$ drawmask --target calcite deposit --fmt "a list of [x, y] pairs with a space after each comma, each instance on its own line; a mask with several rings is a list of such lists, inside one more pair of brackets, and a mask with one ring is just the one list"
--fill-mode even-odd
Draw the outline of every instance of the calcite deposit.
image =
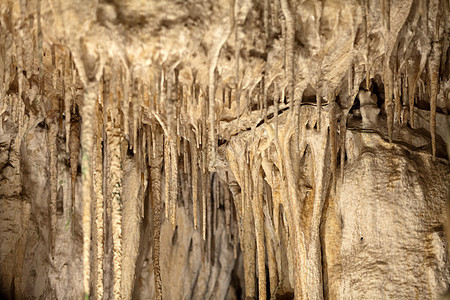
[[440, 299], [450, 286], [447, 203], [450, 199], [450, 2], [446, 0], [160, 0], [0, 0], [0, 298], [12, 299]]

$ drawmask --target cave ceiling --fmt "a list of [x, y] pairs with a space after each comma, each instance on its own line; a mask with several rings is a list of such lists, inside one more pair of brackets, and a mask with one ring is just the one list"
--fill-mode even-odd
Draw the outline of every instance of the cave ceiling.
[[450, 276], [445, 235], [445, 204], [450, 196], [450, 49], [450, 3], [446, 0], [258, 0], [172, 0], [156, 1], [134, 0], [0, 0], [0, 207], [0, 234], [5, 242], [0, 248], [1, 288], [9, 298], [176, 299], [269, 299], [411, 298], [435, 298], [447, 290]]

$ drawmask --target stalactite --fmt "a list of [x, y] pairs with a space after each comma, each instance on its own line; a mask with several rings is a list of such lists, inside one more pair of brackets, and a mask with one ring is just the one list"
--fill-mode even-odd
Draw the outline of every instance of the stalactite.
[[163, 72], [161, 68], [158, 71], [157, 76], [155, 76], [155, 79], [156, 83], [155, 83], [157, 90], [157, 96], [155, 100], [155, 111], [156, 113], [160, 113], [161, 111], [161, 100], [162, 94]]
[[[237, 126], [239, 126], [240, 112], [240, 78], [239, 65], [241, 45], [240, 36], [240, 32], [242, 29], [243, 24], [240, 24], [236, 13], [235, 20], [235, 74], [235, 92], [236, 110]], [[239, 10], [239, 1], [236, 1], [235, 4], [236, 5], [235, 10], [237, 13]]]
[[231, 216], [233, 219], [233, 220], [231, 228], [232, 233], [233, 253], [233, 258], [236, 259], [237, 257], [237, 243], [239, 242], [238, 231], [238, 223], [237, 210], [235, 206], [233, 201], [231, 201], [231, 210], [232, 208]]
[[303, 127], [301, 124], [301, 102], [300, 104], [303, 95], [303, 91], [300, 91], [298, 100], [296, 100], [295, 115], [295, 134], [294, 139], [296, 144], [295, 151], [300, 151], [301, 139], [301, 129], [302, 131]]
[[193, 210], [194, 224], [194, 228], [197, 229], [198, 223], [198, 156], [196, 140], [193, 130], [190, 130], [190, 144], [191, 154], [192, 182], [192, 192]]
[[[284, 158], [279, 160], [283, 162], [283, 168], [284, 168], [287, 181], [287, 189], [282, 196], [282, 199], [286, 199], [288, 203], [287, 208], [288, 206], [287, 212], [289, 216], [289, 223], [294, 233], [294, 254], [295, 270], [294, 274], [295, 278], [294, 287], [294, 294], [299, 298], [303, 296], [307, 298], [317, 296], [319, 295], [309, 295], [308, 292], [307, 286], [304, 282], [309, 280], [309, 276], [313, 276], [314, 280], [316, 275], [316, 270], [309, 270], [310, 275], [305, 278], [299, 275], [304, 266], [303, 257], [302, 253], [306, 253], [305, 247], [300, 226], [300, 213], [298, 205], [298, 194], [295, 177], [294, 179], [293, 165], [290, 156], [290, 151], [289, 141], [292, 134], [292, 126], [286, 129], [283, 145], [282, 143]], [[311, 248], [315, 247], [311, 244]], [[314, 291], [315, 294], [318, 291]]]
[[392, 72], [390, 66], [390, 57], [387, 44], [389, 39], [390, 29], [390, 0], [382, 0], [381, 6], [382, 21], [383, 25], [384, 45], [384, 50], [385, 54], [384, 57], [383, 76], [385, 96], [384, 108], [387, 116], [387, 122], [388, 134], [389, 142], [392, 142], [393, 122], [392, 97], [393, 83]]
[[207, 264], [214, 266], [214, 257], [212, 253], [213, 247], [212, 243], [214, 239], [212, 234], [213, 224], [213, 220], [212, 215], [214, 207], [212, 201], [213, 194], [211, 190], [214, 176], [215, 175], [208, 172], [207, 174], [206, 195], [206, 215], [207, 213], [206, 220], [206, 251], [207, 255], [206, 256]]
[[61, 89], [61, 97], [64, 102], [66, 90], [65, 86], [66, 84], [66, 65], [67, 55], [65, 50], [63, 50], [60, 60], [61, 60], [61, 71], [59, 75], [59, 76], [61, 79], [62, 88]]
[[[6, 37], [7, 35], [5, 30], [0, 29], [0, 39], [4, 42], [0, 44], [0, 58], [1, 62], [0, 67], [0, 80], [2, 89], [0, 91], [1, 92], [3, 93], [6, 88], [5, 85], [5, 75], [6, 63], [5, 63], [7, 55], [5, 50], [7, 42], [6, 44]], [[0, 97], [0, 101], [2, 102], [4, 101], [4, 97]]]
[[200, 146], [201, 160], [201, 165], [202, 173], [207, 173], [207, 143], [206, 124], [206, 116], [204, 115], [202, 116], [201, 129], [201, 142]]
[[353, 70], [355, 58], [354, 41], [355, 34], [354, 29], [355, 25], [353, 20], [352, 18], [351, 25], [351, 35], [350, 35], [353, 40], [351, 43], [349, 64], [347, 78], [347, 83], [348, 95], [350, 102], [351, 104], [353, 99], [352, 93], [353, 95], [354, 85], [354, 70]]
[[263, 97], [261, 91], [265, 90], [264, 89], [264, 74], [262, 74], [261, 79], [258, 86], [257, 97], [258, 105], [258, 109], [261, 115], [260, 118], [263, 119], [264, 117], [264, 110]]
[[[269, 225], [269, 222], [272, 222], [267, 204], [267, 201], [264, 207], [264, 231], [266, 239], [267, 258], [268, 266], [270, 294], [270, 299], [275, 299], [279, 283], [277, 269], [277, 259], [274, 248], [274, 242], [272, 239], [276, 237], [276, 234], [272, 225]], [[268, 197], [271, 195], [269, 194], [266, 196]]]
[[442, 50], [442, 43], [438, 40], [433, 42], [432, 54], [429, 62], [430, 78], [431, 84], [430, 107], [430, 129], [432, 145], [432, 154], [434, 160], [436, 156], [436, 109], [437, 99], [439, 84], [439, 71], [440, 61]]
[[280, 22], [278, 17], [279, 15], [279, 1], [277, 0], [270, 0], [270, 14], [271, 24], [273, 29], [272, 32], [277, 33], [281, 32], [280, 31]]
[[75, 198], [76, 190], [75, 192], [77, 172], [80, 150], [80, 129], [81, 125], [78, 115], [72, 114], [70, 120], [71, 124], [69, 152], [70, 153], [71, 187], [71, 209], [70, 213], [72, 233], [74, 233], [74, 226], [75, 204]]
[[[72, 80], [70, 77], [72, 73], [71, 68], [67, 68], [70, 70], [64, 70], [63, 73], [64, 79], [64, 83], [68, 83], [63, 85], [64, 93], [63, 97], [64, 103], [65, 126], [66, 142], [66, 152], [69, 153], [70, 147], [70, 139], [71, 115], [72, 97], [69, 86], [71, 84]], [[70, 60], [69, 61], [69, 67], [72, 64]], [[68, 60], [65, 56], [64, 61]], [[103, 89], [103, 85], [102, 84], [101, 89]]]
[[184, 174], [189, 174], [189, 161], [188, 154], [189, 148], [188, 141], [186, 137], [187, 136], [186, 131], [186, 130], [184, 127], [185, 131], [183, 143], [183, 170]]
[[202, 237], [205, 242], [206, 240], [206, 223], [207, 211], [206, 204], [207, 190], [208, 178], [207, 180], [208, 174], [204, 172], [202, 172]]
[[392, 72], [390, 68], [389, 59], [390, 58], [386, 55], [385, 54], [384, 79], [385, 101], [384, 106], [387, 116], [387, 123], [389, 142], [392, 142], [393, 132], [393, 112], [394, 114], [392, 107], [392, 92], [393, 84]]
[[169, 218], [169, 203], [170, 195], [169, 197], [170, 183], [170, 165], [171, 167], [170, 160], [171, 156], [170, 155], [170, 148], [169, 141], [167, 136], [165, 136], [164, 139], [164, 172], [165, 176], [164, 181], [164, 194], [165, 216], [167, 221]]
[[154, 134], [152, 130], [151, 131], [151, 158], [155, 158], [156, 149], [155, 132]]
[[290, 103], [291, 113], [294, 114], [294, 110], [297, 111], [296, 107], [299, 103], [295, 104], [295, 95], [294, 97], [295, 89], [295, 33], [295, 20], [288, 3], [288, 0], [280, 0], [282, 12], [285, 18], [286, 22], [286, 58], [287, 67], [286, 68], [286, 79], [288, 83], [288, 88], [290, 99]]
[[173, 137], [169, 142], [170, 150], [170, 169], [171, 167], [170, 174], [170, 202], [171, 218], [171, 222], [174, 230], [175, 230], [176, 222], [177, 194], [178, 196], [178, 159], [175, 141]]
[[364, 35], [364, 42], [366, 46], [366, 51], [365, 58], [366, 62], [365, 66], [366, 76], [366, 90], [369, 90], [370, 86], [370, 65], [369, 56], [370, 52], [369, 37], [369, 29], [368, 31], [369, 22], [368, 17], [369, 19], [369, 0], [365, 0], [363, 1], [364, 9], [363, 7], [364, 13], [365, 30]]
[[263, 82], [262, 86], [263, 92], [263, 111], [262, 111], [264, 122], [267, 122], [268, 120], [268, 87], [269, 89], [268, 77], [267, 72], [268, 74], [268, 66], [266, 62], [265, 67], [265, 69], [262, 82]]
[[176, 121], [176, 128], [177, 144], [177, 153], [179, 157], [181, 148], [180, 146], [181, 140], [180, 128], [181, 112], [180, 106], [182, 99], [182, 93], [180, 98], [180, 93], [179, 88], [180, 90], [179, 83], [179, 71], [180, 70], [176, 69], [174, 70], [175, 76], [175, 91], [176, 111], [175, 115]]
[[[286, 79], [287, 69], [287, 63], [286, 59], [287, 57], [286, 52], [287, 46], [286, 48], [287, 43], [286, 30], [286, 18], [281, 9], [280, 11], [279, 9], [279, 18], [281, 25], [281, 40], [283, 44], [284, 48], [283, 63], [284, 76]], [[281, 2], [281, 0], [277, 1], [280, 2]]]
[[424, 69], [427, 61], [430, 50], [430, 48], [428, 47], [424, 47], [424, 51], [421, 53], [421, 57], [418, 68], [416, 71], [413, 67], [412, 69], [413, 73], [408, 76], [407, 77], [409, 81], [408, 85], [409, 87], [408, 95], [409, 97], [409, 110], [410, 108], [409, 114], [410, 124], [412, 128], [415, 128], [415, 114], [414, 110], [415, 106], [415, 96], [417, 84]]
[[217, 208], [217, 204], [219, 200], [218, 199], [218, 195], [217, 191], [218, 181], [217, 174], [215, 173], [212, 178], [212, 206], [210, 212], [211, 210], [212, 216], [212, 232], [216, 232]]
[[137, 153], [138, 141], [138, 125], [139, 115], [138, 117], [139, 111], [140, 101], [140, 97], [138, 97], [138, 89], [139, 89], [137, 80], [133, 80], [132, 95], [132, 114], [133, 134], [133, 153], [135, 154]]
[[330, 139], [331, 163], [332, 183], [332, 188], [335, 193], [336, 186], [336, 182], [337, 176], [336, 177], [337, 159], [337, 144], [336, 140], [337, 130], [337, 122], [336, 117], [338, 108], [333, 94], [332, 94], [328, 96], [331, 107], [330, 108], [330, 123], [329, 127]]
[[50, 221], [51, 227], [50, 231], [51, 233], [50, 237], [51, 253], [52, 259], [54, 259], [55, 251], [56, 226], [57, 216], [56, 217], [57, 210], [57, 179], [58, 175], [57, 168], [57, 150], [56, 141], [58, 130], [57, 124], [55, 122], [51, 122], [49, 125], [48, 142], [50, 155], [49, 159], [50, 165], [49, 167], [50, 171], [50, 196], [51, 194], [50, 203]]
[[8, 97], [9, 99], [8, 95], [7, 97], [0, 98], [0, 129], [4, 130], [4, 119], [3, 115], [6, 110], [7, 110], [8, 106]]
[[[270, 167], [271, 180], [270, 184], [273, 192], [272, 191], [273, 207], [273, 219], [275, 231], [278, 232], [279, 218], [279, 214], [280, 200], [279, 198], [280, 194], [281, 193], [275, 192], [279, 190], [279, 183], [276, 181], [275, 176], [275, 168], [276, 168], [274, 164], [273, 163]], [[268, 173], [266, 170], [266, 174]]]
[[[111, 189], [109, 185], [110, 167], [110, 156], [109, 141], [107, 136], [108, 120], [108, 114], [116, 100], [115, 94], [109, 92], [109, 84], [117, 88], [115, 80], [104, 81], [107, 77], [105, 69], [101, 82], [101, 88], [102, 122], [98, 121], [102, 128], [98, 128], [97, 134], [101, 137], [100, 147], [97, 161], [94, 164], [95, 171], [94, 176], [94, 185], [101, 186], [101, 191], [97, 195], [97, 205], [96, 209], [97, 219], [97, 255], [98, 259], [97, 268], [97, 298], [101, 299], [104, 293], [103, 279], [109, 277], [113, 268], [111, 262], [111, 250], [109, 248], [112, 244], [110, 224], [112, 219], [112, 198], [110, 193]], [[97, 180], [99, 171], [101, 171], [101, 181]], [[100, 161], [102, 161], [102, 165], [98, 166]], [[103, 264], [104, 260], [109, 263]], [[108, 295], [108, 288], [106, 288], [106, 292]]]
[[350, 103], [352, 103], [353, 93], [353, 69], [352, 62], [349, 67], [348, 72], [348, 80], [347, 84], [348, 96], [347, 94]]
[[254, 185], [256, 189], [253, 194], [253, 198], [251, 204], [253, 210], [255, 231], [257, 251], [258, 281], [259, 293], [259, 299], [266, 299], [266, 286], [265, 255], [264, 230], [263, 203], [263, 182], [262, 175], [259, 170], [260, 164], [256, 163], [253, 169], [252, 174]]
[[341, 141], [340, 142], [340, 172], [341, 184], [343, 183], [344, 177], [344, 166], [345, 162], [346, 142], [346, 135], [347, 125], [346, 127], [347, 119], [347, 111], [344, 111], [342, 115], [341, 114], [340, 125], [340, 131], [339, 133]]
[[[382, 0], [382, 15], [383, 25], [388, 33], [390, 30], [390, 0]], [[387, 36], [385, 36], [385, 39], [387, 39]]]
[[147, 138], [146, 139], [147, 131], [147, 127], [141, 127], [142, 131], [141, 136], [141, 145], [139, 151], [140, 152], [138, 164], [139, 164], [140, 168], [139, 176], [141, 181], [140, 186], [142, 190], [140, 194], [141, 200], [141, 216], [142, 220], [144, 219], [145, 215], [145, 182], [145, 176], [144, 172], [146, 168], [147, 154], [146, 144]]
[[275, 139], [276, 143], [278, 141], [279, 123], [279, 104], [282, 98], [281, 97], [281, 90], [280, 92], [276, 86], [275, 91], [275, 95], [274, 99], [275, 103], [275, 117], [274, 115], [275, 123]]
[[43, 69], [42, 52], [43, 52], [42, 48], [43, 42], [43, 38], [41, 22], [41, 0], [37, 0], [36, 2], [37, 20], [37, 39], [38, 51], [39, 71], [39, 83], [40, 85], [43, 81], [43, 76], [44, 74]]
[[414, 74], [410, 74], [410, 76], [406, 76], [408, 83], [408, 97], [409, 113], [409, 117], [411, 128], [415, 128], [414, 119], [414, 109], [415, 95], [417, 79], [416, 81], [416, 75], [413, 73]]
[[222, 96], [222, 101], [221, 105], [222, 107], [226, 107], [227, 106], [226, 103], [226, 93], [227, 87], [224, 85], [221, 86]]
[[[244, 269], [245, 291], [245, 295], [246, 299], [256, 299], [256, 288], [255, 269], [256, 265], [255, 260], [255, 253], [256, 249], [255, 245], [254, 226], [253, 215], [252, 210], [246, 209], [246, 205], [247, 201], [244, 199], [242, 199], [242, 209], [245, 210], [245, 215], [243, 215], [243, 239], [241, 239], [241, 245], [244, 257]], [[248, 183], [246, 186], [247, 191], [246, 194], [248, 194]], [[249, 167], [245, 166], [246, 170]]]
[[19, 97], [16, 95], [14, 95], [9, 97], [10, 102], [9, 104], [10, 108], [11, 106], [10, 111], [12, 119], [16, 122], [18, 121], [17, 111], [17, 107], [19, 103], [21, 103], [22, 102], [17, 99]]
[[127, 140], [129, 137], [129, 98], [131, 97], [129, 89], [130, 89], [130, 82], [131, 78], [130, 71], [125, 65], [125, 71], [123, 75], [126, 77], [122, 79], [123, 81], [123, 90], [124, 94], [123, 101], [123, 111], [124, 135]]
[[[229, 238], [229, 242], [230, 241], [231, 235], [231, 226], [230, 228], [231, 218], [232, 214], [231, 213], [232, 208], [231, 205], [230, 193], [228, 189], [228, 186], [225, 186], [224, 191], [224, 201], [225, 217], [225, 221], [227, 234]], [[227, 181], [228, 184], [228, 173], [226, 173]]]
[[167, 127], [164, 131], [168, 138], [170, 139], [171, 137], [173, 125], [173, 121], [172, 119], [176, 116], [173, 112], [172, 86], [172, 80], [171, 76], [172, 74], [171, 70], [163, 73], [164, 77], [161, 80], [161, 84], [162, 88], [161, 93], [161, 102], [164, 103], [164, 110], [161, 111], [167, 116], [166, 123], [166, 127]]
[[202, 121], [202, 143], [201, 147], [203, 160], [202, 161], [202, 168], [204, 173], [207, 173], [210, 159], [208, 151], [209, 140], [208, 127], [208, 91], [207, 89], [203, 99], [206, 100], [203, 102]]
[[86, 87], [82, 110], [82, 115], [83, 121], [81, 125], [81, 134], [82, 156], [81, 165], [82, 173], [83, 217], [83, 264], [84, 270], [83, 275], [83, 282], [85, 295], [89, 295], [90, 271], [90, 257], [91, 229], [91, 201], [92, 197], [91, 193], [92, 181], [92, 152], [94, 137], [94, 124], [96, 124], [95, 105], [97, 98], [97, 91], [98, 87], [95, 82], [89, 82]]
[[161, 168], [164, 150], [163, 141], [163, 135], [159, 127], [157, 128], [153, 127], [152, 134], [153, 138], [152, 143], [152, 147], [148, 147], [152, 152], [149, 156], [151, 171], [150, 175], [151, 181], [151, 194], [153, 206], [153, 250], [152, 252], [153, 268], [155, 280], [155, 299], [160, 300], [162, 299], [162, 285], [160, 264], [159, 260], [160, 254], [160, 240], [161, 218]]
[[271, 15], [270, 6], [270, 0], [264, 0], [263, 16], [264, 18], [264, 27], [266, 43], [267, 46], [268, 40], [270, 38], [271, 26], [270, 28], [269, 16]]
[[93, 187], [96, 199], [96, 217], [97, 257], [96, 259], [97, 263], [97, 281], [96, 294], [98, 299], [103, 299], [103, 269], [104, 247], [103, 241], [104, 237], [104, 229], [103, 216], [104, 212], [103, 195], [103, 183], [102, 138], [102, 127], [103, 125], [100, 118], [96, 118], [99, 123], [97, 127], [93, 158], [93, 170], [94, 168], [93, 177]]
[[56, 51], [56, 47], [57, 46], [53, 45], [51, 47], [51, 51], [52, 69], [52, 85], [54, 90], [56, 95], [57, 83], [57, 62]]
[[152, 103], [150, 99], [151, 95], [151, 91], [149, 89], [149, 85], [150, 85], [152, 80], [150, 78], [148, 82], [146, 82], [144, 81], [141, 86], [142, 88], [142, 92], [141, 90], [142, 96], [142, 108], [143, 112], [147, 111], [151, 112], [152, 108]]
[[395, 111], [395, 115], [394, 120], [396, 120], [396, 124], [400, 124], [400, 118], [402, 106], [401, 101], [401, 76], [400, 76], [396, 73], [394, 73], [394, 88], [393, 86], [394, 92], [394, 99]]
[[113, 289], [114, 299], [121, 299], [122, 291], [122, 205], [123, 207], [122, 198], [122, 185], [123, 167], [121, 147], [122, 139], [122, 133], [120, 127], [116, 124], [108, 123], [107, 128], [108, 149], [110, 149], [110, 171], [109, 186], [111, 187], [112, 205], [112, 218], [113, 240], [113, 268], [114, 284]]
[[[74, 101], [75, 102], [76, 91], [77, 87], [77, 71], [75, 67], [74, 61], [72, 56], [70, 60], [71, 62], [71, 69], [72, 73], [71, 80], [72, 78], [71, 89], [71, 94], [72, 98]], [[72, 105], [72, 108], [76, 107], [74, 106], [76, 105]]]
[[425, 94], [425, 90], [424, 81], [419, 78], [418, 83], [418, 99], [424, 99]]
[[19, 101], [22, 101], [22, 96], [24, 84], [24, 77], [23, 73], [24, 69], [23, 50], [23, 41], [22, 37], [20, 35], [16, 36], [17, 40], [15, 43], [16, 43], [16, 51], [17, 67], [18, 87], [18, 93]]
[[402, 83], [403, 81], [402, 88], [402, 107], [401, 111], [402, 111], [400, 120], [403, 125], [405, 125], [407, 121], [407, 117], [405, 120], [404, 115], [403, 106], [407, 106], [408, 104], [409, 99], [408, 95], [409, 91], [408, 84], [408, 69], [409, 68], [405, 67], [405, 74], [402, 78]]
[[[176, 110], [174, 113], [174, 105], [172, 95], [172, 74], [174, 70], [170, 69], [166, 78], [167, 89], [166, 87], [166, 100], [167, 98], [166, 113], [167, 127], [166, 131], [167, 147], [165, 147], [165, 168], [166, 180], [165, 178], [166, 186], [165, 191], [169, 192], [165, 196], [168, 203], [166, 201], [166, 217], [169, 218], [174, 230], [176, 225], [176, 205], [178, 190], [178, 155], [177, 146], [176, 123], [174, 126], [173, 118], [176, 117]], [[166, 155], [167, 157], [167, 164], [166, 161]]]
[[232, 88], [227, 85], [228, 95], [227, 100], [228, 98], [227, 102], [227, 106], [229, 110], [231, 108], [232, 98]]
[[244, 153], [243, 175], [243, 180], [242, 195], [241, 200], [242, 198], [241, 207], [242, 210], [241, 215], [244, 220], [246, 217], [246, 208], [247, 208], [250, 195], [249, 188], [249, 174], [247, 155], [247, 145], [246, 145]]
[[[320, 131], [321, 127], [321, 119], [322, 101], [322, 96], [321, 92], [320, 83], [319, 84], [320, 76], [317, 80], [316, 87], [316, 98], [317, 120], [317, 130]], [[320, 73], [321, 75], [321, 72]]]
[[[4, 51], [6, 52], [5, 56], [4, 71], [4, 82], [2, 92], [4, 95], [10, 86], [11, 69], [12, 57], [12, 53], [9, 52], [11, 51]], [[7, 38], [6, 41], [7, 42], [11, 43], [11, 38]], [[6, 44], [5, 47], [6, 49]]]
[[[215, 119], [216, 119], [215, 96], [215, 64], [217, 64], [217, 58], [216, 56], [214, 67], [210, 66], [209, 83], [209, 136], [209, 148], [208, 152], [209, 162], [210, 163], [209, 167], [211, 168], [214, 166], [216, 158], [216, 144], [217, 140], [216, 133], [216, 123]], [[220, 53], [217, 53], [217, 57], [218, 55]]]
[[246, 89], [246, 94], [244, 98], [246, 103], [244, 113], [246, 115], [250, 114], [252, 110], [253, 100], [253, 92], [254, 86], [250, 86], [252, 87]]
[[[103, 182], [104, 218], [104, 251], [103, 268], [104, 284], [103, 295], [112, 298], [113, 290], [114, 267], [113, 260], [114, 250], [113, 239], [112, 216], [113, 210], [112, 205], [113, 199], [111, 182], [111, 164], [113, 149], [110, 148], [111, 143], [110, 139], [111, 137], [110, 122], [112, 122], [111, 114], [115, 109], [115, 104], [119, 102], [118, 98], [122, 96], [111, 92], [104, 87], [108, 87], [105, 76], [101, 79], [104, 83], [103, 98], [102, 131], [103, 143], [102, 147], [103, 171]], [[115, 85], [114, 91], [118, 91], [118, 86]]]

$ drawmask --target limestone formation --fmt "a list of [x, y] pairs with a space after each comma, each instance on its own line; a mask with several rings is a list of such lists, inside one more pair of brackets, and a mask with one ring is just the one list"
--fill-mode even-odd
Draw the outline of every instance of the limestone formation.
[[233, 0], [79, 0], [0, 0], [0, 298], [14, 299], [436, 299], [445, 294], [450, 284], [446, 202], [450, 202], [450, 3], [446, 0]]

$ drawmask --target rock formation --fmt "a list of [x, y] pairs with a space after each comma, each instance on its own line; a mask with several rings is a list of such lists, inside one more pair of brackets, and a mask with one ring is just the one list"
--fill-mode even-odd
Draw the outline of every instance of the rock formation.
[[0, 0], [0, 290], [4, 299], [229, 299], [436, 299], [448, 291], [450, 276], [446, 236], [446, 202], [450, 197], [450, 3], [446, 0], [217, 0], [160, 1], [140, 0]]

